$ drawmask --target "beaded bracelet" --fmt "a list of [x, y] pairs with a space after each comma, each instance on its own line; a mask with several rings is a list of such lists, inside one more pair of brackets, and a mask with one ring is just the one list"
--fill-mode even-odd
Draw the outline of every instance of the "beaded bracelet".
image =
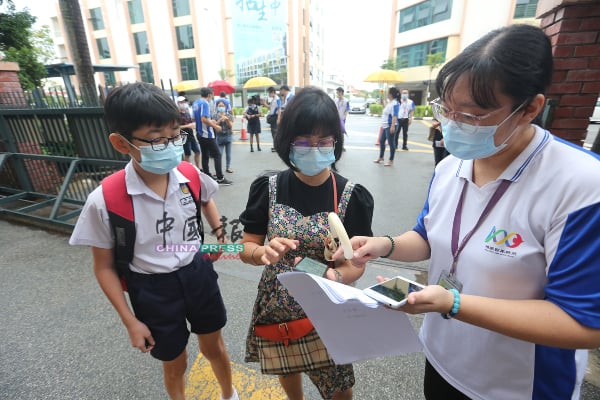
[[338, 283], [343, 283], [343, 278], [341, 272], [334, 268], [327, 268], [332, 270], [336, 276], [336, 279]]
[[382, 258], [388, 258], [393, 252], [395, 248], [395, 242], [393, 238], [389, 235], [384, 235], [390, 240], [391, 244], [391, 247], [389, 251], [386, 255], [382, 256]]
[[253, 250], [251, 254], [251, 258], [252, 262], [256, 265], [258, 265], [260, 264], [256, 262], [254, 256], [256, 251], [260, 246], [261, 248], [260, 244], [259, 246], [256, 246]]
[[442, 313], [441, 316], [445, 319], [450, 319], [456, 315], [458, 314], [460, 306], [460, 294], [458, 290], [454, 288], [452, 288], [448, 290], [452, 293], [453, 293], [454, 299], [453, 305], [451, 309], [448, 313]]

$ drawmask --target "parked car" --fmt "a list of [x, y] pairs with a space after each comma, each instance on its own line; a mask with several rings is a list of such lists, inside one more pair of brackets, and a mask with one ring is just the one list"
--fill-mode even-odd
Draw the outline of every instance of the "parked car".
[[590, 118], [590, 122], [593, 123], [600, 123], [600, 98], [598, 98], [596, 103], [594, 111], [592, 117]]
[[352, 98], [349, 100], [349, 104], [350, 108], [349, 113], [358, 113], [365, 114], [367, 109], [367, 106], [365, 98], [357, 97], [356, 98]]

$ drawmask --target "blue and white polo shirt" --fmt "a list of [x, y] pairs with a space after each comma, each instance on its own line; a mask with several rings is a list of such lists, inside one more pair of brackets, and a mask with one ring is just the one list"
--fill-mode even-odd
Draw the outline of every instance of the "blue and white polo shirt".
[[198, 137], [211, 138], [216, 138], [212, 127], [202, 122], [202, 117], [211, 118], [210, 105], [206, 99], [200, 98], [193, 103], [192, 107], [195, 120], [196, 124], [196, 129]]
[[[600, 157], [555, 137], [537, 126], [535, 135], [531, 142], [498, 179], [479, 188], [472, 181], [473, 161], [464, 161], [452, 156], [448, 157], [438, 165], [430, 186], [428, 197], [414, 230], [430, 242], [431, 252], [429, 283], [435, 285], [442, 270], [449, 270], [452, 264], [451, 237], [453, 220], [464, 181], [468, 181], [461, 222], [459, 242], [474, 225], [502, 179], [513, 181], [507, 191], [473, 235], [458, 258], [457, 277], [464, 284], [463, 293], [505, 299], [545, 299], [555, 304], [584, 326], [600, 330]], [[473, 399], [577, 399], [587, 364], [587, 350], [558, 349], [526, 342], [455, 320], [445, 320], [436, 314], [427, 314], [421, 332], [427, 358], [439, 373], [451, 384]]]

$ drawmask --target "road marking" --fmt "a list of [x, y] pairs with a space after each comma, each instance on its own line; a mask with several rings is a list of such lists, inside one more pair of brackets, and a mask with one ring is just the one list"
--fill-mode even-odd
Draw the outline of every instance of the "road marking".
[[[277, 378], [267, 375], [262, 375], [260, 372], [237, 363], [232, 363], [232, 370], [233, 384], [238, 392], [240, 398], [246, 400], [284, 400], [286, 397], [284, 392], [281, 388]], [[190, 370], [187, 381], [186, 390], [185, 394], [187, 399], [203, 400], [212, 399], [220, 399], [220, 388], [214, 376], [209, 363], [201, 354], [199, 354]]]

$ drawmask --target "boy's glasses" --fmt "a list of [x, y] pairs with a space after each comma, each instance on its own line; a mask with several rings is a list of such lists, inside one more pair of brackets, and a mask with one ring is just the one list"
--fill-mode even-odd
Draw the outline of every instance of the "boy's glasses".
[[171, 142], [176, 146], [182, 146], [187, 141], [188, 133], [184, 132], [185, 131], [180, 131], [177, 135], [170, 137], [158, 137], [151, 140], [143, 139], [131, 136], [133, 140], [134, 139], [146, 143], [151, 144], [152, 150], [156, 151], [160, 151], [165, 150], [168, 146], [169, 142]]
[[332, 138], [326, 138], [322, 139], [315, 143], [310, 140], [306, 139], [298, 139], [292, 142], [291, 144], [294, 148], [298, 154], [306, 154], [310, 152], [312, 148], [316, 147], [320, 153], [324, 154], [328, 154], [334, 151], [336, 141]]
[[487, 114], [480, 116], [458, 111], [451, 110], [440, 103], [440, 97], [430, 102], [432, 108], [433, 116], [444, 125], [450, 120], [455, 121], [459, 128], [466, 133], [476, 133], [480, 124], [484, 120], [501, 111], [504, 107], [493, 111]]

